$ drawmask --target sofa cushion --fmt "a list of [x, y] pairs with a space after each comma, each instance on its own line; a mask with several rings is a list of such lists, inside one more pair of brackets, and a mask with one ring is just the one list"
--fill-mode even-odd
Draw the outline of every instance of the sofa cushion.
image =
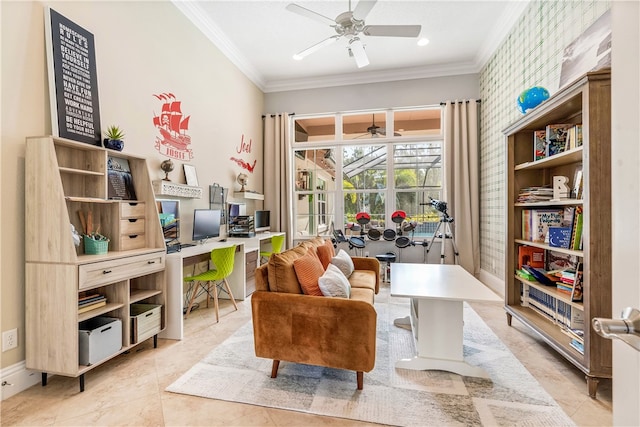
[[318, 280], [318, 285], [324, 296], [331, 297], [336, 297], [350, 299], [351, 288], [347, 278], [337, 266], [330, 264], [325, 272]]
[[304, 294], [318, 296], [324, 296], [318, 285], [318, 279], [323, 275], [325, 271], [318, 257], [315, 253], [314, 249], [309, 249], [307, 254], [293, 261], [293, 264], [296, 275]]
[[372, 271], [368, 270], [354, 270], [353, 274], [348, 279], [352, 288], [358, 288], [369, 289], [375, 292], [376, 278], [376, 273]]
[[269, 257], [268, 266], [269, 291], [274, 292], [278, 292], [302, 294], [302, 290], [299, 283], [294, 269], [293, 262], [306, 254], [307, 250], [299, 246], [280, 253], [274, 253]]
[[331, 263], [339, 268], [348, 279], [354, 271], [354, 265], [352, 260], [350, 256], [341, 248], [334, 258], [332, 258]]
[[351, 293], [350, 300], [361, 301], [365, 302], [369, 304], [374, 305], [374, 299], [375, 295], [373, 290], [368, 288], [351, 288]]

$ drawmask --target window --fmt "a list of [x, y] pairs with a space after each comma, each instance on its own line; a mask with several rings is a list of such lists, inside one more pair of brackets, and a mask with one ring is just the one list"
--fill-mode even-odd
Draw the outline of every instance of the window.
[[398, 226], [390, 221], [393, 211], [404, 210], [408, 220], [418, 223], [413, 236], [430, 237], [437, 227], [440, 213], [431, 206], [431, 198], [440, 200], [442, 188], [442, 153], [441, 110], [438, 106], [423, 108], [368, 112], [355, 112], [309, 117], [295, 117], [293, 121], [296, 136], [293, 144], [294, 174], [294, 206], [296, 238], [331, 234], [334, 229], [358, 229], [356, 215], [360, 212], [368, 212], [372, 221], [366, 226], [382, 230]]

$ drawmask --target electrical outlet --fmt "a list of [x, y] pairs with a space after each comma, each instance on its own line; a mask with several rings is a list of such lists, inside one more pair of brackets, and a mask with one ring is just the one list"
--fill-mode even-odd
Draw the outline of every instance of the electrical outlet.
[[4, 352], [16, 348], [18, 345], [18, 336], [17, 329], [12, 329], [2, 333], [2, 351]]
[[365, 257], [369, 257], [369, 252], [367, 252], [369, 251], [365, 252], [364, 256], [365, 254]]

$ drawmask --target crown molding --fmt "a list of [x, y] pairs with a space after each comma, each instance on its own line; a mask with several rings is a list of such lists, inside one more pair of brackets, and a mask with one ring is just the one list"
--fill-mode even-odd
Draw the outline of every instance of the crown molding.
[[207, 18], [207, 14], [202, 9], [196, 2], [189, 0], [171, 0], [174, 6], [188, 18], [194, 25], [197, 28], [250, 80], [264, 92], [265, 88], [265, 82], [263, 77], [231, 41], [227, 37], [217, 25]]
[[497, 25], [485, 40], [478, 53], [475, 58], [475, 62], [477, 66], [476, 72], [480, 72], [500, 46], [506, 37], [511, 31], [518, 20], [530, 4], [530, 0], [509, 1], [502, 14], [500, 21], [506, 23], [505, 25]]
[[287, 91], [351, 85], [397, 81], [448, 76], [477, 73], [478, 69], [475, 63], [459, 63], [442, 65], [375, 71], [342, 74], [310, 78], [290, 79], [267, 82], [264, 92], [267, 93]]

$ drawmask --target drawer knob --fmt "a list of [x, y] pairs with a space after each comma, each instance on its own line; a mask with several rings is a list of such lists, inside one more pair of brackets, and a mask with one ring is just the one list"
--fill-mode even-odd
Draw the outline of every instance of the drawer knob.
[[150, 260], [149, 259], [148, 264], [155, 264], [156, 261]]
[[112, 270], [103, 270], [103, 274], [108, 274], [112, 272]]

